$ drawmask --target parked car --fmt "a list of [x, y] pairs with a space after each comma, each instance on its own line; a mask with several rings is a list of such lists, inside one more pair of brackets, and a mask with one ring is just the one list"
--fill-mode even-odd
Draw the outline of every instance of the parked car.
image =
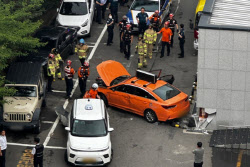
[[73, 165], [80, 166], [102, 166], [106, 165], [110, 163], [112, 159], [112, 147], [111, 143], [110, 134], [114, 129], [110, 127], [109, 120], [109, 116], [105, 106], [103, 100], [99, 99], [76, 99], [74, 103], [73, 107], [68, 119], [68, 127], [64, 127], [68, 132], [67, 149], [65, 153], [65, 157], [66, 161]]
[[190, 108], [190, 104], [188, 99], [188, 95], [176, 88], [174, 86], [159, 78], [154, 74], [140, 70], [137, 70], [136, 76], [132, 77], [123, 66], [120, 62], [109, 60], [104, 62], [103, 62], [97, 66], [97, 70], [99, 75], [100, 75], [98, 92], [101, 98], [102, 98], [106, 105], [108, 105], [123, 109], [145, 117], [145, 118], [149, 123], [153, 123], [157, 121], [165, 121], [181, 117], [185, 115], [189, 112]]
[[[170, 11], [170, 7], [172, 2], [172, 0], [134, 0], [129, 9], [128, 14], [127, 12], [128, 21], [133, 24], [133, 27], [138, 27], [138, 24], [136, 18], [137, 14], [141, 12], [141, 8], [143, 7], [145, 8], [145, 12], [147, 13], [149, 17], [154, 14], [155, 10], [159, 10], [160, 14], [161, 20], [164, 21], [164, 18], [169, 15]], [[148, 23], [149, 25], [149, 22]]]
[[93, 0], [63, 0], [60, 6], [61, 7], [57, 9], [58, 13], [56, 20], [56, 24], [59, 25], [67, 26], [78, 27], [79, 29], [77, 35], [80, 36], [90, 36], [91, 28], [93, 21], [95, 5], [95, 1]]
[[14, 88], [17, 90], [14, 96], [5, 96], [3, 99], [9, 102], [3, 104], [3, 111], [0, 115], [0, 124], [6, 128], [13, 130], [19, 130], [32, 129], [36, 133], [40, 133], [41, 125], [41, 106], [46, 106], [45, 95], [46, 89], [46, 85], [43, 74], [41, 64], [37, 62], [36, 63], [28, 62], [20, 62], [14, 64], [10, 66], [6, 79], [9, 83], [4, 86], [10, 88]]

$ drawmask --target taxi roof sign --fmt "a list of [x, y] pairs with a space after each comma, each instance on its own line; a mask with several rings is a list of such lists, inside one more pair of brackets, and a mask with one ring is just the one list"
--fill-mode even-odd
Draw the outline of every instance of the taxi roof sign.
[[93, 106], [90, 104], [88, 104], [85, 106], [85, 110], [93, 110]]
[[139, 79], [150, 82], [153, 84], [155, 84], [157, 81], [157, 75], [144, 71], [140, 70], [137, 70], [136, 73], [136, 77]]

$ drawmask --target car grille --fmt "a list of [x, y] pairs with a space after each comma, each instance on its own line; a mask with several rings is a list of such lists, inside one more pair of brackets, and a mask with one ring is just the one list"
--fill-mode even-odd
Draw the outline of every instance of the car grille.
[[26, 115], [24, 114], [9, 114], [9, 120], [12, 121], [26, 121]]

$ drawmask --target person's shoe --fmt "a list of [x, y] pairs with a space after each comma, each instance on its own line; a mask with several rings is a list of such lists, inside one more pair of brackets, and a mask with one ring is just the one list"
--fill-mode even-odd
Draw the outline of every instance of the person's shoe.
[[167, 56], [171, 55], [169, 54], [168, 52]]
[[181, 53], [178, 53], [178, 55], [181, 55]]
[[163, 58], [165, 56], [160, 56], [160, 58]]
[[131, 57], [127, 57], [127, 60], [131, 59], [129, 58]]
[[111, 44], [107, 44], [107, 46], [111, 46]]
[[112, 44], [113, 44], [113, 41], [109, 42]]
[[184, 58], [184, 56], [180, 56], [177, 58]]

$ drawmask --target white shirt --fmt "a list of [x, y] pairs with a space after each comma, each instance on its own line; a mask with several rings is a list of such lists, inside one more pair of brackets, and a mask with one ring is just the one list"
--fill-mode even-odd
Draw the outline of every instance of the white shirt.
[[3, 150], [7, 149], [7, 141], [6, 136], [4, 136], [0, 135], [0, 144], [1, 150]]
[[[35, 155], [36, 151], [35, 146], [32, 150], [31, 154], [34, 155]], [[39, 145], [40, 145], [40, 143], [36, 144]]]

